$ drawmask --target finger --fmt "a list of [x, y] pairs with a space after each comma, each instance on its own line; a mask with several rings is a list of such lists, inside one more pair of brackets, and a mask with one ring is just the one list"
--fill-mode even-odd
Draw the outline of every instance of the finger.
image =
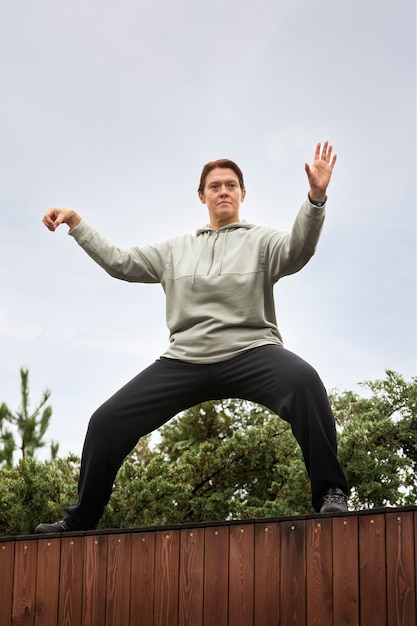
[[327, 140], [323, 144], [323, 146], [321, 156], [322, 160], [328, 161], [332, 151], [332, 147]]
[[48, 213], [47, 213], [43, 216], [42, 221], [45, 226], [49, 227], [52, 225], [52, 221]]
[[50, 220], [46, 215], [42, 220], [43, 224], [51, 231], [54, 232], [56, 227], [52, 220]]
[[331, 145], [327, 142], [325, 142], [325, 151], [326, 157], [329, 157], [331, 155], [332, 151], [332, 145]]
[[51, 209], [47, 211], [42, 220], [44, 224], [49, 230], [54, 231], [61, 224], [61, 220], [59, 219], [58, 214], [54, 209]]
[[319, 141], [316, 145], [315, 153], [314, 156], [314, 160], [320, 160], [321, 150], [321, 144]]

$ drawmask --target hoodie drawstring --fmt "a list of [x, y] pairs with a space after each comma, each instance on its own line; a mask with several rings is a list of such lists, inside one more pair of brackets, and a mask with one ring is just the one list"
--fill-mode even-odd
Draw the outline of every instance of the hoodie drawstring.
[[229, 231], [229, 229], [226, 229], [223, 238], [223, 243], [221, 256], [220, 260], [219, 269], [218, 275], [221, 275], [222, 269], [223, 260], [225, 252], [226, 247], [226, 243], [227, 235]]
[[205, 233], [207, 235], [205, 239], [204, 243], [202, 246], [196, 262], [192, 277], [192, 281], [191, 286], [192, 290], [194, 289], [196, 274], [198, 266], [199, 263], [202, 255], [207, 245], [209, 239], [210, 233], [209, 232]]

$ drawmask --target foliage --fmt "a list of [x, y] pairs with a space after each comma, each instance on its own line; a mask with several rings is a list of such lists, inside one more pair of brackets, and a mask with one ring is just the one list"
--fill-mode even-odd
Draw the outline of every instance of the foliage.
[[[287, 424], [266, 409], [238, 401], [223, 401], [206, 403], [185, 412], [160, 430], [162, 441], [152, 459], [148, 463], [125, 464], [120, 470], [109, 506], [101, 522], [101, 526], [145, 525], [201, 521], [306, 512], [310, 510], [309, 484], [300, 452]], [[232, 411], [238, 410], [238, 419]]]
[[17, 466], [12, 468], [0, 468], [0, 535], [29, 534], [42, 519], [61, 519], [64, 508], [76, 500], [79, 459], [73, 455], [63, 459], [57, 459], [43, 462], [37, 461], [31, 457], [20, 460]]
[[[29, 406], [29, 371], [25, 368], [20, 368], [21, 386], [21, 406], [14, 414], [4, 402], [0, 406], [0, 444], [0, 464], [12, 469], [14, 453], [19, 450], [22, 458], [33, 457], [36, 451], [45, 445], [44, 437], [49, 425], [53, 409], [49, 406], [45, 406], [50, 396], [50, 390], [45, 390], [39, 403], [31, 413]], [[51, 458], [56, 457], [59, 445], [55, 442], [51, 442]]]
[[414, 504], [417, 500], [417, 484], [416, 480], [417, 460], [417, 376], [408, 385], [400, 374], [387, 370], [385, 379], [365, 382], [363, 386], [371, 391], [370, 398], [362, 398], [350, 392], [332, 396], [331, 400], [339, 432], [339, 456], [352, 489], [351, 500], [352, 506], [356, 508], [365, 508], [377, 506]]

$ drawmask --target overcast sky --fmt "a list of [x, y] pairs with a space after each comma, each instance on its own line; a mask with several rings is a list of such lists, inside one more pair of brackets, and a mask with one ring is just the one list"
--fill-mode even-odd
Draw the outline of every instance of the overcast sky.
[[311, 162], [316, 142], [329, 138], [339, 156], [330, 187], [326, 224], [315, 256], [299, 274], [284, 279], [275, 287], [278, 318], [285, 345], [316, 367], [328, 389], [363, 391], [356, 383], [383, 377], [386, 369], [393, 369], [408, 379], [416, 374], [416, 93], [415, 0], [352, 0], [345, 4], [331, 0], [220, 0], [202, 4], [193, 0], [101, 1], [22, 0], [3, 3], [0, 14], [1, 79], [0, 386], [0, 401], [17, 410], [19, 403], [19, 367], [28, 366], [33, 407], [46, 387], [50, 389], [53, 414], [48, 436], [60, 442], [60, 454], [80, 453], [89, 416], [99, 404], [164, 351], [168, 340], [161, 286], [130, 284], [110, 278], [67, 235], [66, 225], [51, 234], [40, 221], [48, 207], [72, 207], [120, 247], [153, 243], [207, 224], [206, 208], [198, 202], [196, 191], [202, 166], [209, 160], [226, 157], [236, 160], [244, 171], [247, 193], [240, 216], [248, 221], [288, 230], [308, 189], [303, 163]]

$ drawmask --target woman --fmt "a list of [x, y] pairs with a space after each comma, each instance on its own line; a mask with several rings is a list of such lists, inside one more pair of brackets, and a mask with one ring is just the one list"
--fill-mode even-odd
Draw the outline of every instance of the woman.
[[239, 212], [246, 193], [241, 169], [234, 162], [224, 159], [208, 163], [203, 168], [198, 193], [209, 214], [209, 225], [198, 230], [195, 235], [185, 235], [155, 245], [122, 250], [111, 244], [72, 210], [54, 208], [47, 211], [42, 222], [53, 232], [63, 222], [69, 226], [69, 233], [87, 253], [113, 277], [132, 282], [161, 283], [166, 295], [166, 318], [170, 333], [170, 343], [164, 354], [103, 404], [91, 417], [82, 453], [77, 503], [66, 510], [62, 520], [51, 524], [40, 524], [34, 532], [47, 533], [95, 529], [109, 499], [117, 471], [140, 437], [159, 427], [179, 412], [204, 401], [236, 397], [262, 404], [288, 421], [302, 450], [312, 489], [313, 508], [320, 512], [346, 511], [348, 490], [346, 479], [338, 461], [334, 419], [323, 384], [315, 370], [303, 360], [283, 347], [275, 316], [273, 286], [281, 277], [299, 271], [314, 253], [323, 224], [327, 189], [336, 161], [329, 143], [317, 144], [312, 166], [304, 165], [310, 188], [289, 233], [240, 221]]

